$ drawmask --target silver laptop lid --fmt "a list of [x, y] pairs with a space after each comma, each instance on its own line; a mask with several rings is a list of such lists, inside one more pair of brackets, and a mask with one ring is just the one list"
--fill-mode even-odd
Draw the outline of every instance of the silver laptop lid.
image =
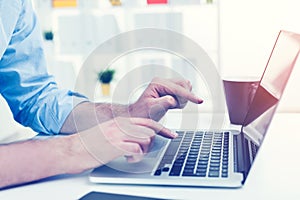
[[248, 174], [257, 152], [262, 143], [273, 116], [283, 93], [290, 75], [299, 55], [300, 47], [300, 34], [298, 34], [286, 31], [280, 31], [265, 69], [247, 114], [242, 129], [242, 135], [244, 142], [244, 153], [246, 170], [245, 171], [245, 179]]

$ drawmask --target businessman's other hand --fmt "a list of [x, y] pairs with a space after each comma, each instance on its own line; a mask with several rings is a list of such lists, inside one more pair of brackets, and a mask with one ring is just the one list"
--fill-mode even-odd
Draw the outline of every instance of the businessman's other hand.
[[128, 162], [137, 162], [142, 160], [144, 154], [148, 153], [152, 142], [156, 134], [158, 134], [168, 138], [175, 138], [176, 134], [173, 133], [168, 129], [164, 127], [156, 121], [150, 119], [144, 118], [130, 118], [118, 117], [98, 125], [94, 127], [79, 133], [81, 141], [85, 148], [98, 162], [91, 167], [96, 167], [100, 165], [105, 164], [121, 156], [125, 156]]
[[134, 104], [130, 105], [129, 110], [131, 117], [138, 117], [149, 118], [157, 121], [161, 119], [169, 109], [184, 108], [188, 101], [190, 101], [194, 103], [199, 104], [204, 101], [192, 93], [192, 87], [191, 83], [187, 80], [183, 79], [168, 79], [154, 78], [140, 97]]

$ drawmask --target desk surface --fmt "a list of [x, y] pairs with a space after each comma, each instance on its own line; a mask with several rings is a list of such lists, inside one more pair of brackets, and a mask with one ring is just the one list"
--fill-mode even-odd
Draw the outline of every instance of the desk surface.
[[[259, 152], [252, 169], [245, 184], [242, 188], [236, 189], [207, 188], [185, 187], [184, 188], [178, 187], [140, 186], [112, 185], [98, 184], [93, 184], [88, 181], [88, 172], [77, 175], [71, 175], [57, 176], [33, 183], [5, 190], [0, 192], [0, 199], [58, 199], [71, 200], [76, 199], [91, 191], [97, 191], [158, 197], [173, 199], [210, 199], [267, 199], [300, 199], [300, 191], [299, 187], [300, 173], [300, 132], [295, 130], [297, 129], [300, 121], [300, 114], [276, 114], [270, 127], [266, 138]], [[174, 123], [171, 119], [167, 124]]]

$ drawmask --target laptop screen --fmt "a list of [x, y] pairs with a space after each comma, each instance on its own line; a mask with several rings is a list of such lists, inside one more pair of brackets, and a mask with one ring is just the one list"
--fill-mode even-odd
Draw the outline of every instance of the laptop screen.
[[264, 72], [250, 106], [243, 125], [242, 131], [242, 135], [244, 139], [244, 153], [250, 157], [246, 162], [246, 166], [248, 166], [248, 170], [246, 170], [246, 175], [247, 175], [251, 165], [264, 138], [279, 101], [282, 95], [286, 85], [299, 54], [300, 48], [300, 34], [284, 31], [280, 31]]

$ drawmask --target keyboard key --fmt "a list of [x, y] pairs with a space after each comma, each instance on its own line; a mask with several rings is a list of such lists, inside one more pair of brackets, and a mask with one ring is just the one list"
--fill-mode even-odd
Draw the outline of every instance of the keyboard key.
[[183, 172], [182, 176], [195, 176], [194, 173], [187, 172]]
[[202, 131], [198, 131], [194, 133], [196, 134], [194, 135], [199, 136], [201, 136], [205, 133]]
[[207, 164], [201, 164], [197, 166], [197, 169], [207, 169]]
[[173, 166], [176, 167], [182, 167], [183, 166], [183, 162], [181, 163], [174, 163]]
[[193, 131], [186, 131], [186, 134], [184, 135], [189, 136], [193, 136], [195, 132]]
[[219, 173], [220, 169], [219, 167], [214, 167], [210, 166], [209, 171], [218, 171]]
[[184, 169], [183, 173], [187, 173], [186, 174], [188, 173], [193, 174], [194, 172], [194, 170], [189, 168], [185, 169]]
[[221, 159], [221, 157], [219, 156], [211, 156], [211, 160], [212, 162], [215, 161], [220, 161]]
[[182, 151], [187, 152], [189, 148], [190, 147], [181, 146], [179, 150], [180, 151]]
[[194, 166], [196, 165], [196, 160], [192, 161], [188, 161], [184, 164], [187, 166], [187, 165]]
[[218, 158], [221, 154], [221, 152], [215, 152], [215, 151], [211, 153], [212, 158], [213, 157], [218, 156]]
[[190, 150], [189, 155], [191, 155], [195, 156], [195, 154], [197, 158], [197, 156], [199, 152], [200, 151], [191, 151]]
[[199, 162], [202, 161], [208, 162], [209, 158], [207, 157], [200, 157], [199, 160]]
[[220, 167], [220, 163], [210, 163], [210, 166], [213, 167]]
[[219, 177], [219, 171], [209, 171], [208, 176], [211, 177]]
[[222, 165], [222, 169], [228, 169], [228, 165]]
[[161, 174], [161, 170], [159, 169], [155, 171], [154, 175], [156, 176], [160, 176]]
[[184, 169], [194, 169], [196, 167], [193, 165], [186, 165]]
[[211, 149], [217, 151], [221, 151], [221, 147], [217, 147], [215, 146]]
[[171, 171], [169, 174], [169, 176], [179, 176], [180, 175], [180, 171], [176, 171], [175, 173], [175, 171]]
[[197, 172], [192, 176], [202, 177], [206, 177], [206, 172]]
[[221, 177], [222, 176], [224, 178], [228, 177], [228, 173], [222, 173]]
[[204, 150], [202, 149], [200, 152], [200, 156], [205, 156], [205, 155], [209, 156], [210, 155], [210, 151]]
[[226, 168], [227, 169], [222, 169], [222, 173], [228, 173], [228, 169]]
[[205, 172], [206, 174], [207, 168], [198, 168], [197, 167], [196, 172], [200, 172], [204, 173]]
[[216, 157], [213, 158], [212, 156], [210, 163], [220, 163], [221, 162], [221, 158], [219, 156], [219, 159]]
[[171, 169], [169, 167], [165, 167], [161, 170], [164, 172], [167, 172]]
[[183, 136], [184, 132], [185, 131], [177, 131], [175, 132], [179, 135], [177, 136]]
[[199, 157], [200, 159], [203, 158], [207, 158], [208, 159], [209, 158], [209, 154], [201, 154], [201, 152]]
[[171, 170], [172, 171], [181, 171], [182, 167], [180, 166], [173, 166]]
[[224, 154], [223, 157], [223, 161], [224, 159], [225, 157], [228, 161], [228, 155]]
[[172, 167], [171, 171], [170, 171], [169, 175], [179, 176], [182, 168], [180, 167], [181, 168], [176, 167]]
[[196, 154], [189, 154], [188, 157], [188, 159], [197, 159], [198, 157], [198, 155]]
[[174, 163], [179, 163], [183, 164], [184, 163], [184, 159], [175, 159], [177, 160], [173, 163], [176, 164]]
[[228, 161], [222, 161], [223, 166], [228, 166]]
[[208, 161], [199, 160], [198, 163], [198, 165], [207, 165], [208, 163]]
[[178, 153], [177, 157], [184, 154], [187, 154], [187, 150], [180, 148], [178, 152]]

